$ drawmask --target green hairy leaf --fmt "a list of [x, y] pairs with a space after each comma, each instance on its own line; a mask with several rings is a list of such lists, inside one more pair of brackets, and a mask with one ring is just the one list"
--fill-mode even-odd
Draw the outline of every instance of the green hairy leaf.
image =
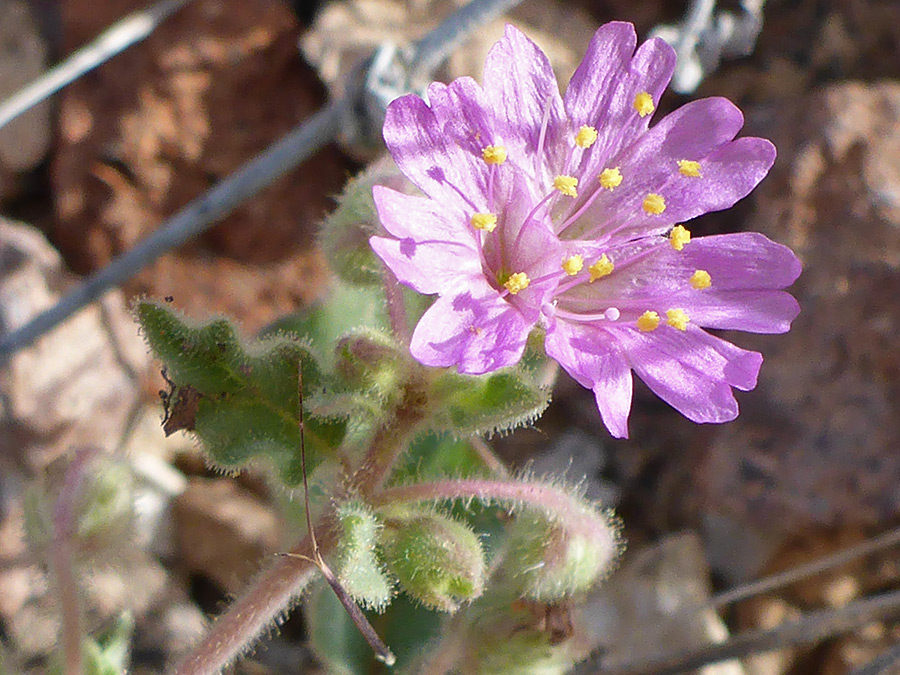
[[143, 300], [136, 306], [136, 314], [150, 347], [164, 363], [171, 387], [166, 433], [182, 430], [191, 431], [201, 440], [211, 462], [224, 469], [234, 470], [259, 457], [268, 459], [276, 468], [285, 484], [296, 485], [302, 481], [300, 466], [300, 432], [298, 422], [298, 368], [302, 363], [304, 394], [310, 409], [305, 411], [305, 439], [310, 465], [314, 466], [340, 444], [344, 435], [346, 421], [316, 416], [315, 401], [327, 381], [307, 342], [283, 334], [271, 335], [246, 347], [239, 338], [233, 325], [225, 319], [215, 319], [204, 324], [193, 324], [165, 305]]
[[480, 376], [461, 375], [449, 370], [442, 373], [434, 384], [434, 397], [435, 401], [432, 428], [438, 431], [451, 431], [461, 436], [508, 431], [530, 423], [546, 409], [550, 400], [550, 390], [537, 384], [531, 373], [523, 368], [515, 368]]

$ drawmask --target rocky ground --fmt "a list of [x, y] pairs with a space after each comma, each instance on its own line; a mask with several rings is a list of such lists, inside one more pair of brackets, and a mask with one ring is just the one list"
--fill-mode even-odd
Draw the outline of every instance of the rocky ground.
[[[561, 379], [553, 405], [537, 427], [493, 442], [509, 462], [586, 476], [604, 498], [617, 504], [630, 545], [625, 563], [595, 607], [616, 607], [626, 618], [609, 636], [608, 651], [639, 655], [649, 643], [679, 649], [751, 630], [900, 587], [896, 549], [698, 618], [699, 633], [665, 626], [666, 598], [676, 606], [851, 546], [900, 525], [900, 347], [900, 5], [894, 0], [772, 0], [765, 8], [765, 23], [751, 56], [722, 62], [693, 96], [726, 95], [746, 112], [745, 134], [773, 139], [779, 159], [763, 185], [732, 211], [704, 216], [693, 229], [699, 234], [754, 229], [794, 248], [805, 269], [793, 290], [804, 309], [788, 336], [736, 336], [736, 343], [767, 355], [757, 390], [739, 396], [743, 413], [736, 422], [716, 427], [695, 427], [638, 385], [629, 441], [612, 441], [600, 423], [590, 392]], [[0, 373], [0, 645], [8, 663], [37, 674], [57, 640], [56, 600], [41, 556], [26, 544], [24, 506], [35, 483], [52, 490], [76, 449], [92, 447], [126, 461], [134, 475], [138, 517], [131, 545], [91, 574], [87, 620], [98, 629], [129, 608], [136, 623], [132, 673], [164, 673], [265, 557], [291, 544], [266, 483], [252, 472], [232, 479], [210, 474], [189, 439], [162, 436], [158, 390], [165, 386], [125, 308], [135, 295], [169, 296], [192, 317], [222, 312], [238, 318], [248, 334], [322, 295], [329, 275], [315, 240], [316, 226], [349, 176], [372, 157], [357, 147], [330, 145], [198, 239], [152, 264], [117, 291], [14, 358]], [[386, 38], [416, 37], [452, 7], [450, 0], [310, 2], [194, 0], [147, 39], [65, 89], [58, 97], [0, 132], [0, 332], [47, 307], [85, 275], [136, 244], [163, 220], [321, 107], [355, 60]], [[141, 0], [0, 1], [0, 99], [118, 18], [146, 4]], [[643, 37], [655, 26], [679, 20], [686, 8], [675, 0], [527, 1], [512, 14], [566, 74], [572, 71], [596, 25], [611, 19], [632, 20]], [[762, 675], [853, 672], [900, 639], [900, 624], [876, 620], [849, 635], [728, 663], [711, 672]], [[294, 617], [271, 643], [240, 666], [244, 673], [293, 673], [304, 660], [302, 620]], [[503, 26], [498, 21], [450, 59], [446, 75], [474, 74]], [[688, 99], [670, 92], [661, 105], [665, 112]], [[659, 626], [654, 640], [635, 627]]]

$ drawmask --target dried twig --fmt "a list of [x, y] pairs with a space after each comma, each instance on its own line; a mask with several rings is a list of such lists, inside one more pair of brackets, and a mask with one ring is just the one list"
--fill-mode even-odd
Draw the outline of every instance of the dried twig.
[[731, 589], [713, 596], [710, 603], [713, 607], [720, 608], [741, 600], [783, 587], [805, 578], [845, 564], [859, 558], [900, 543], [900, 527], [842, 551], [763, 579]]
[[867, 664], [850, 672], [849, 675], [895, 675], [900, 669], [900, 643], [894, 645]]
[[900, 590], [849, 603], [840, 609], [813, 612], [803, 615], [800, 619], [783, 624], [773, 629], [747, 632], [733, 637], [724, 643], [657, 657], [640, 662], [602, 668], [602, 658], [595, 659], [578, 672], [589, 672], [601, 675], [673, 675], [693, 670], [712, 663], [759, 653], [795, 646], [808, 645], [855, 630], [871, 622], [900, 614]]

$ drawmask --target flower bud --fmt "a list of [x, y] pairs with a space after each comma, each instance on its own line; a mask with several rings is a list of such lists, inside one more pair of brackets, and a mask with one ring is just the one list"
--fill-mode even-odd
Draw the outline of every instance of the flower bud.
[[50, 469], [48, 483], [42, 487], [34, 486], [26, 492], [24, 503], [26, 532], [31, 546], [37, 551], [42, 551], [57, 539], [62, 539], [71, 550], [77, 562], [88, 563], [108, 560], [122, 551], [123, 543], [132, 538], [134, 522], [133, 501], [133, 474], [128, 466], [97, 451], [86, 449], [79, 451], [71, 461], [61, 461]]
[[512, 527], [506, 565], [511, 577], [515, 579], [523, 596], [542, 602], [553, 602], [586, 592], [596, 583], [604, 578], [614, 569], [622, 548], [619, 524], [610, 512], [601, 512], [585, 504], [577, 517], [562, 519], [552, 518], [533, 509], [520, 515]]
[[386, 516], [380, 538], [384, 560], [388, 568], [397, 578], [401, 587], [411, 596], [427, 607], [448, 612], [454, 612], [464, 603], [479, 597], [483, 591], [485, 576], [485, 562], [481, 544], [476, 534], [466, 525], [448, 516], [432, 511], [398, 511]]
[[106, 457], [99, 457], [93, 462], [81, 496], [76, 528], [76, 538], [85, 545], [94, 548], [89, 542], [99, 539], [109, 539], [117, 547], [123, 539], [128, 539], [133, 525], [133, 476], [129, 467], [123, 463], [110, 460]]
[[336, 349], [336, 369], [350, 388], [356, 390], [364, 390], [368, 393], [373, 394], [382, 402], [386, 402], [396, 396], [401, 387], [405, 373], [404, 365], [409, 360], [408, 350], [397, 344], [391, 337], [379, 332], [370, 330], [358, 330], [341, 338]]
[[371, 164], [368, 168], [348, 183], [339, 199], [338, 206], [326, 219], [321, 228], [320, 243], [333, 270], [345, 281], [358, 285], [373, 285], [382, 283], [382, 266], [375, 256], [369, 244], [369, 237], [381, 233], [381, 228], [372, 197], [373, 185], [384, 185], [401, 192], [412, 193], [416, 190], [411, 182], [402, 175], [394, 162], [388, 155]]
[[353, 501], [340, 505], [336, 511], [338, 526], [336, 574], [347, 593], [358, 603], [369, 609], [381, 611], [389, 604], [393, 594], [392, 584], [376, 556], [377, 535], [382, 527], [376, 516], [361, 503]]

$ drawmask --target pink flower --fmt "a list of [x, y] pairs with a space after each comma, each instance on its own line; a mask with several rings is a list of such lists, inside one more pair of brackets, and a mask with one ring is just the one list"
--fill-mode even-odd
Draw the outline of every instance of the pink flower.
[[784, 290], [800, 274], [800, 263], [789, 249], [753, 232], [691, 239], [685, 222], [701, 214], [730, 207], [762, 181], [775, 159], [775, 147], [763, 138], [735, 138], [743, 123], [742, 113], [725, 98], [709, 98], [686, 104], [650, 128], [652, 113], [673, 72], [675, 51], [655, 38], [637, 47], [633, 25], [609, 22], [598, 30], [562, 98], [546, 55], [512, 26], [486, 58], [483, 89], [470, 77], [428, 87], [428, 103], [413, 94], [396, 99], [388, 108], [383, 137], [398, 166], [427, 196], [418, 198], [376, 186], [374, 196], [381, 222], [391, 237], [373, 237], [370, 245], [403, 284], [438, 297], [416, 326], [409, 348], [416, 359], [429, 366], [456, 366], [461, 373], [480, 374], [517, 363], [533, 327], [546, 329], [545, 349], [576, 381], [593, 390], [603, 421], [615, 437], [626, 437], [634, 371], [653, 391], [695, 422], [724, 422], [739, 414], [732, 389], [753, 389], [763, 357], [709, 334], [705, 328], [785, 333], [800, 307]]

